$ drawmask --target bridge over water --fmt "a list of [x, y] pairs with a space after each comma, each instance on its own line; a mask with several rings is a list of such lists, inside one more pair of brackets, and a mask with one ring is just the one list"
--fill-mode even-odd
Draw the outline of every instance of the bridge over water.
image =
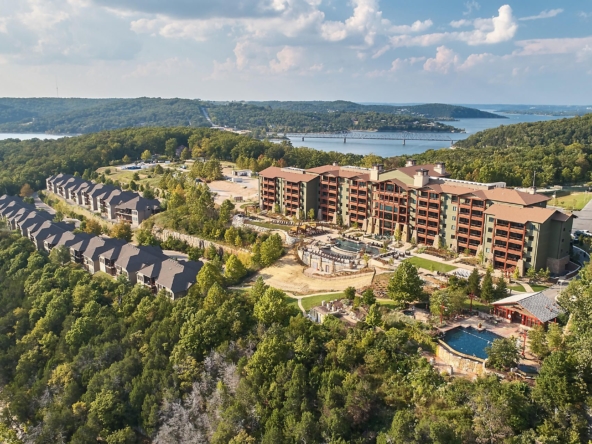
[[301, 138], [303, 142], [305, 139], [343, 139], [344, 144], [349, 139], [376, 140], [401, 140], [405, 146], [406, 140], [423, 141], [431, 141], [450, 142], [451, 146], [454, 145], [455, 140], [441, 133], [399, 132], [387, 132], [383, 133], [377, 132], [338, 132], [336, 133], [288, 133], [284, 135], [288, 137]]

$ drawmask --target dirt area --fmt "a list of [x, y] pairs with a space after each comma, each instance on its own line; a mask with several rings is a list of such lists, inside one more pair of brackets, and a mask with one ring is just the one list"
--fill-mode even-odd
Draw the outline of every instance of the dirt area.
[[[234, 202], [234, 196], [241, 196], [245, 202], [251, 201], [256, 203], [258, 200], [258, 178], [240, 177], [241, 182], [233, 182], [226, 180], [214, 181], [208, 184], [210, 189], [217, 194], [215, 200], [216, 204], [221, 204], [224, 200], [229, 199]], [[227, 177], [232, 177], [232, 168], [223, 168], [223, 174]]]
[[354, 278], [347, 279], [327, 280], [319, 278], [308, 277], [303, 274], [304, 266], [299, 264], [292, 254], [288, 254], [279, 260], [274, 266], [264, 269], [259, 273], [268, 285], [294, 294], [301, 295], [335, 291], [341, 291], [350, 286], [358, 288], [370, 285], [372, 280], [372, 274]]

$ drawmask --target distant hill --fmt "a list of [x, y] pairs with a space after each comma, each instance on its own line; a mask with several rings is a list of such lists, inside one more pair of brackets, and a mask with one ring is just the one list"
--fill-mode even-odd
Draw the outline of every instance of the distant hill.
[[444, 120], [466, 118], [504, 118], [506, 117], [472, 108], [454, 105], [442, 104], [427, 104], [406, 106], [384, 105], [379, 104], [365, 105], [347, 101], [273, 101], [255, 102], [253, 101], [248, 103], [259, 106], [268, 107], [272, 109], [278, 109], [303, 112], [333, 112], [337, 111], [348, 112], [373, 112], [414, 116], [423, 117], [438, 120]]
[[0, 98], [0, 132], [74, 134], [95, 132], [104, 130], [131, 127], [158, 126], [190, 126], [197, 127], [210, 126], [202, 113], [201, 108], [204, 103], [198, 100], [147, 98], [123, 99], [109, 99], [45, 98], [23, 99]]
[[531, 147], [542, 145], [550, 145], [555, 143], [565, 145], [576, 143], [587, 145], [592, 145], [592, 113], [581, 117], [576, 117], [557, 120], [515, 124], [511, 125], [503, 125], [499, 127], [485, 130], [472, 135], [466, 139], [455, 143], [456, 147], [485, 147], [489, 146], [504, 147], [512, 146]]

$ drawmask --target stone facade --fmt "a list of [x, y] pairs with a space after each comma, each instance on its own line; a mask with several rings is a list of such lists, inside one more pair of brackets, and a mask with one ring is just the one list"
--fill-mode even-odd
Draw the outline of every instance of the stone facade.
[[436, 352], [436, 356], [446, 363], [452, 366], [454, 370], [481, 375], [485, 373], [484, 360], [466, 355], [459, 352], [453, 351], [446, 345], [442, 341], [438, 341]]

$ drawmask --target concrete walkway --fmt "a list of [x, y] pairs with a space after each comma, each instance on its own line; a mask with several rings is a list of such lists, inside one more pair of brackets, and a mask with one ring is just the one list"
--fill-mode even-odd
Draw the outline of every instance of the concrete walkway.
[[578, 217], [573, 220], [573, 231], [580, 230], [592, 230], [592, 200], [580, 211], [576, 211], [572, 213]]
[[533, 293], [534, 291], [531, 286], [527, 283], [523, 282], [518, 282], [519, 284], [523, 286], [527, 293]]

